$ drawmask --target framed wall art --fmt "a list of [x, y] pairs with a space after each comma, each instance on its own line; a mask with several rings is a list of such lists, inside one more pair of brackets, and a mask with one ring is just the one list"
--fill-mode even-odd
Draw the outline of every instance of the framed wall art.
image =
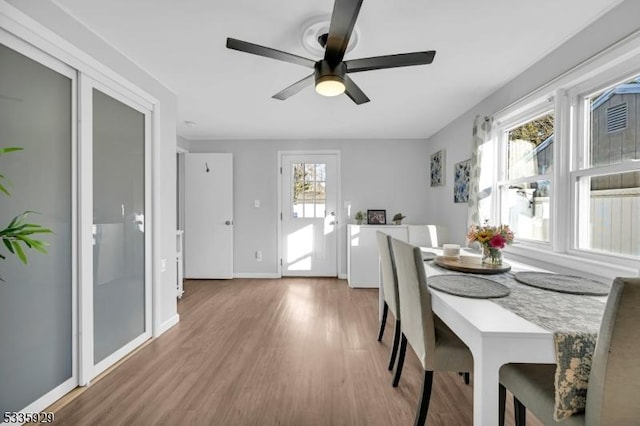
[[454, 169], [454, 203], [464, 203], [468, 202], [469, 198], [469, 185], [470, 179], [471, 165], [470, 160], [466, 160], [455, 164]]
[[431, 186], [441, 186], [445, 184], [445, 150], [443, 149], [438, 151], [431, 155], [430, 166]]

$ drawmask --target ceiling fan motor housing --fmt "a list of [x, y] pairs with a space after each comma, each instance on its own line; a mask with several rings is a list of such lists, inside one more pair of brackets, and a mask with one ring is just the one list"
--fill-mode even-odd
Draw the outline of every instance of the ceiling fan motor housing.
[[344, 62], [341, 62], [335, 65], [331, 65], [328, 61], [324, 60], [319, 60], [315, 65], [315, 77], [316, 85], [324, 81], [330, 80], [333, 81], [339, 81], [344, 84], [345, 77], [347, 68]]

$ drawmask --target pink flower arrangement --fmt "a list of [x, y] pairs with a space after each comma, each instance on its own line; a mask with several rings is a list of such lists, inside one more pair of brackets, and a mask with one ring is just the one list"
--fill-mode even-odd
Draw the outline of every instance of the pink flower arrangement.
[[502, 249], [508, 244], [512, 243], [514, 239], [514, 234], [510, 229], [508, 225], [489, 226], [487, 220], [484, 225], [480, 226], [476, 225], [471, 226], [467, 235], [469, 242], [474, 242], [476, 241], [483, 246]]
[[493, 248], [497, 248], [502, 249], [505, 247], [507, 240], [502, 235], [498, 234], [493, 237], [489, 240], [488, 245]]
[[477, 242], [483, 247], [483, 262], [487, 258], [491, 260], [491, 263], [500, 264], [501, 262], [502, 256], [500, 251], [507, 245], [512, 243], [514, 239], [514, 234], [507, 225], [490, 226], [487, 220], [483, 226], [473, 225], [470, 227], [467, 236], [469, 242]]

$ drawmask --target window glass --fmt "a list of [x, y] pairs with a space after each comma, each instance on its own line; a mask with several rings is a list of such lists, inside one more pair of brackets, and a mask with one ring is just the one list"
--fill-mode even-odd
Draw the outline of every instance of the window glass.
[[550, 241], [549, 236], [550, 204], [550, 197], [551, 185], [549, 180], [541, 180], [539, 181], [510, 185], [503, 187], [503, 219], [503, 223], [508, 224], [515, 233], [518, 239], [525, 239], [546, 242]]
[[326, 203], [326, 194], [325, 190], [326, 182], [326, 163], [299, 163], [293, 165], [293, 209], [292, 214], [293, 218], [321, 218], [325, 217]]
[[584, 176], [577, 180], [580, 188], [580, 201], [584, 211], [579, 215], [580, 227], [583, 232], [579, 236], [580, 248], [589, 249], [624, 255], [640, 256], [640, 223], [637, 219], [640, 215], [640, 171], [633, 171], [624, 173], [596, 176]]
[[640, 158], [640, 91], [640, 75], [625, 82], [597, 93], [587, 98], [590, 124], [589, 151], [590, 163], [586, 166], [603, 166], [636, 160]]
[[507, 151], [507, 179], [514, 179], [552, 173], [553, 163], [554, 113], [550, 113], [536, 119], [532, 120], [513, 129], [508, 132]]
[[541, 242], [550, 242], [550, 202], [552, 182], [550, 178], [554, 164], [553, 150], [555, 121], [554, 112], [550, 111], [537, 116], [516, 127], [506, 129], [504, 133], [505, 153], [504, 162], [505, 166], [504, 173], [505, 178], [501, 187], [501, 223], [510, 225], [519, 240], [531, 240]]

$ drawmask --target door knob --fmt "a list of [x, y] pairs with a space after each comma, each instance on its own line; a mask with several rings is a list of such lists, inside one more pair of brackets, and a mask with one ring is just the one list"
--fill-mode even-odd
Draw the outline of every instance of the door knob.
[[225, 221], [225, 225], [231, 225], [234, 223], [230, 220], [226, 220], [228, 221]]

